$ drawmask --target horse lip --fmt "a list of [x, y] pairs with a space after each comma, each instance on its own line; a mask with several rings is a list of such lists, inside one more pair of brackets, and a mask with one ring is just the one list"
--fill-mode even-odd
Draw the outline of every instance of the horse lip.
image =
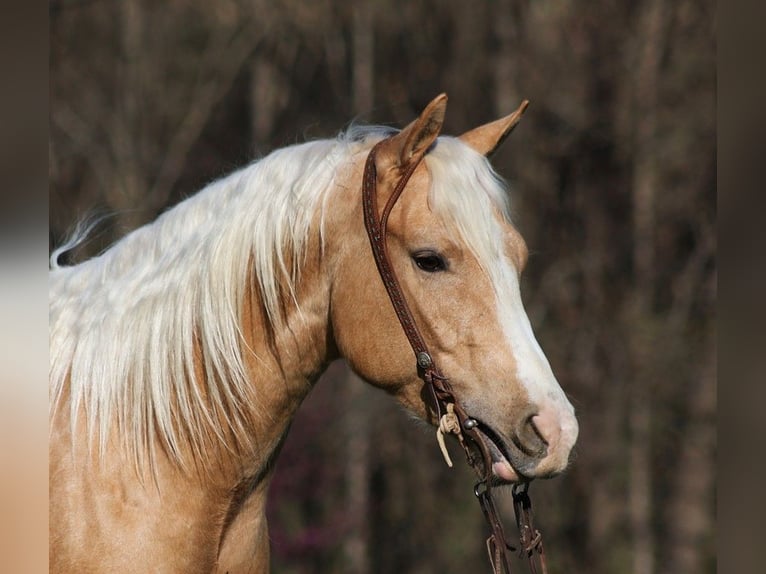
[[[518, 446], [513, 442], [509, 441], [498, 431], [490, 425], [479, 419], [476, 419], [478, 424], [476, 427], [477, 435], [480, 440], [484, 441], [487, 446], [491, 459], [493, 463], [498, 462], [507, 461], [522, 480], [526, 478], [525, 473], [520, 469], [526, 466], [519, 461], [519, 456], [514, 454], [513, 450], [510, 445]], [[500, 478], [496, 478], [498, 481], [503, 482]], [[524, 451], [520, 449], [522, 455], [523, 457]]]

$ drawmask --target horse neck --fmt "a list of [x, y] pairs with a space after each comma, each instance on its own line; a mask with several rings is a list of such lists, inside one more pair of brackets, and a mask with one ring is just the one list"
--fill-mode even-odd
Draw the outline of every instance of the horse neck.
[[[223, 444], [211, 458], [226, 461], [224, 467], [234, 472], [221, 475], [224, 481], [233, 479], [239, 488], [243, 481], [254, 487], [261, 481], [267, 482], [273, 463], [296, 411], [328, 364], [337, 357], [328, 320], [329, 310], [330, 273], [324, 258], [320, 233], [321, 214], [317, 213], [311, 225], [302, 254], [285, 253], [286, 267], [291, 267], [293, 259], [299, 257], [304, 263], [299, 266], [298, 281], [290, 287], [283, 280], [277, 287], [280, 301], [278, 313], [267, 307], [251, 258], [247, 284], [243, 292], [239, 328], [242, 338], [242, 361], [247, 383], [239, 414], [244, 432], [242, 436], [231, 438], [236, 448]], [[205, 387], [227, 383], [204, 380]]]
[[[51, 332], [54, 414], [65, 403], [71, 403], [93, 421], [96, 436], [104, 431], [127, 436], [128, 458], [150, 460], [154, 455], [140, 452], [147, 439], [156, 443], [153, 452], [162, 457], [184, 459], [205, 470], [221, 461], [236, 474], [257, 475], [273, 454], [302, 399], [334, 355], [328, 323], [329, 281], [323, 258], [321, 231], [322, 194], [313, 197], [307, 192], [297, 199], [272, 187], [286, 177], [281, 169], [286, 162], [278, 159], [251, 167], [218, 182], [164, 214], [158, 221], [129, 235], [102, 256], [73, 268], [54, 269], [51, 279]], [[265, 227], [289, 235], [279, 262], [256, 267], [256, 257], [271, 252], [272, 246], [247, 243], [254, 230]], [[277, 305], [263, 279], [292, 269], [294, 260], [301, 268], [294, 285], [286, 275], [276, 286]], [[308, 167], [324, 162], [326, 144], [289, 153], [303, 156]], [[287, 208], [296, 212], [286, 219], [309, 232], [294, 240], [291, 227], [272, 224]], [[306, 170], [311, 184], [320, 191], [332, 180], [332, 173]], [[140, 385], [124, 380], [127, 371], [147, 374]], [[193, 333], [193, 342], [164, 342], [183, 334], [188, 341], [188, 333]], [[124, 408], [125, 397], [139, 397], [143, 402]], [[167, 429], [175, 427], [178, 436], [167, 440]], [[92, 369], [103, 363], [107, 378]], [[310, 213], [310, 224], [299, 223], [304, 213]], [[272, 208], [265, 200], [283, 201]], [[289, 156], [293, 164], [302, 158]]]
[[[269, 321], [258, 287], [251, 283], [248, 287], [243, 305], [242, 328], [246, 348], [251, 351], [244, 354], [244, 362], [253, 393], [250, 418], [253, 422], [252, 435], [255, 439], [255, 452], [251, 467], [257, 467], [269, 461], [303, 400], [326, 367], [337, 355], [332, 339], [328, 322], [329, 294], [329, 282], [324, 265], [319, 260], [318, 237], [310, 241], [306, 259], [314, 262], [302, 268], [300, 281], [295, 290], [295, 299], [286, 303], [283, 316], [279, 321]], [[260, 442], [268, 446], [259, 449]]]

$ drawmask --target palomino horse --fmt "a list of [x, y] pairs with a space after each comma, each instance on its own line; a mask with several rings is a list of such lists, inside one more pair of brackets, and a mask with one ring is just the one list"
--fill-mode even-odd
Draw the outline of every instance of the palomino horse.
[[328, 363], [342, 356], [359, 376], [390, 393], [407, 409], [435, 425], [438, 421], [427, 400], [418, 368], [375, 265], [362, 217], [362, 175], [372, 146], [383, 140], [373, 156], [378, 200], [383, 205], [403, 172], [419, 163], [388, 220], [388, 255], [424, 339], [463, 407], [478, 425], [498, 484], [556, 475], [565, 468], [579, 429], [572, 409], [536, 340], [521, 302], [518, 279], [528, 257], [524, 241], [510, 223], [507, 193], [487, 159], [514, 126], [523, 110], [454, 138], [440, 136], [447, 96], [440, 95], [400, 133], [380, 128], [353, 128], [336, 139], [311, 142], [282, 149], [213, 184], [119, 241], [102, 255], [71, 267], [58, 266], [54, 252], [50, 277], [51, 367], [50, 511], [50, 569], [55, 572], [267, 572], [269, 553], [264, 507], [274, 461], [296, 410]]

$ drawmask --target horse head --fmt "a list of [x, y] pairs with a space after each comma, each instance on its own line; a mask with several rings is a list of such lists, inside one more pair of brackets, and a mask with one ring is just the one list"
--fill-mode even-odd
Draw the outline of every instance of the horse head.
[[[516, 125], [527, 102], [512, 114], [456, 137], [439, 137], [448, 101], [443, 94], [432, 101], [415, 121], [377, 145], [374, 157], [377, 205], [384, 207], [405, 173], [412, 172], [402, 193], [391, 210], [387, 228], [387, 254], [410, 310], [434, 361], [448, 379], [457, 401], [477, 423], [478, 434], [491, 455], [493, 475], [498, 482], [512, 482], [556, 475], [565, 469], [579, 430], [573, 408], [558, 383], [534, 335], [520, 296], [520, 276], [527, 262], [527, 245], [511, 222], [507, 192], [487, 159]], [[362, 378], [394, 395], [403, 406], [423, 419], [436, 423], [413, 353], [378, 272], [362, 220], [361, 178], [369, 145], [352, 164], [346, 180], [336, 188], [341, 196], [328, 217], [325, 251], [333, 264], [330, 307], [332, 333], [339, 352]]]

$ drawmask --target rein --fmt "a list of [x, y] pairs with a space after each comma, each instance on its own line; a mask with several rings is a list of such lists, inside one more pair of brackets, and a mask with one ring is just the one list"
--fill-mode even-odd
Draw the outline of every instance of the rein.
[[[415, 354], [419, 376], [424, 382], [439, 421], [437, 438], [446, 462], [451, 468], [452, 464], [444, 444], [444, 434], [455, 434], [464, 450], [467, 461], [480, 478], [473, 488], [491, 532], [486, 544], [493, 574], [511, 574], [509, 551], [517, 551], [522, 558], [526, 555], [532, 574], [537, 574], [539, 565], [541, 574], [548, 574], [541, 533], [534, 527], [527, 482], [512, 487], [513, 502], [520, 543], [518, 550], [506, 541], [502, 523], [492, 496], [492, 460], [488, 445], [479, 433], [477, 421], [469, 416], [458, 401], [447, 378], [438, 369], [419, 330], [405, 298], [387, 252], [387, 222], [392, 209], [421, 160], [422, 156], [411, 162], [397, 183], [380, 216], [378, 218], [376, 153], [382, 141], [370, 150], [366, 161], [362, 184], [364, 221], [377, 268], [403, 330]], [[482, 458], [477, 458], [471, 447], [471, 443], [478, 448]]]

